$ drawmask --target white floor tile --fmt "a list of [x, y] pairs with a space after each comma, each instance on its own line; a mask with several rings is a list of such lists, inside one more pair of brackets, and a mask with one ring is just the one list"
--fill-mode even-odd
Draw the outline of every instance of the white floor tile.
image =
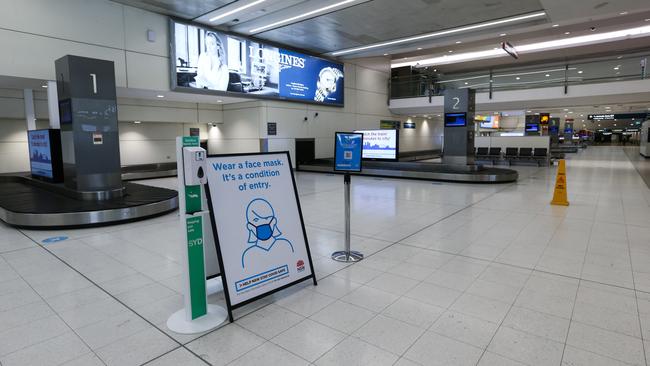
[[356, 331], [353, 335], [371, 344], [398, 355], [402, 355], [416, 340], [424, 331], [424, 329], [403, 322], [398, 320], [381, 315], [378, 315]]
[[264, 343], [265, 340], [235, 324], [229, 324], [198, 339], [188, 344], [187, 348], [198, 355], [210, 364], [221, 366], [228, 364]]
[[305, 318], [278, 305], [272, 304], [236, 320], [236, 324], [266, 339], [270, 339], [297, 324]]
[[368, 321], [374, 317], [376, 313], [367, 309], [348, 303], [340, 301], [336, 301], [310, 317], [310, 319], [347, 334], [350, 334], [359, 328]]
[[320, 366], [337, 366], [341, 365], [352, 366], [363, 366], [367, 365], [380, 366], [389, 366], [394, 364], [397, 360], [398, 356], [371, 345], [355, 337], [348, 337], [315, 362], [314, 364]]
[[476, 365], [483, 351], [482, 349], [468, 344], [460, 342], [433, 332], [425, 332], [418, 340], [406, 353], [403, 357], [423, 365], [448, 366], [455, 366]]
[[300, 323], [271, 339], [272, 342], [310, 362], [315, 361], [345, 338], [346, 334], [333, 329], [309, 319], [305, 319]]
[[527, 333], [521, 332], [505, 326], [500, 327], [492, 341], [488, 347], [488, 351], [492, 352], [501, 356], [530, 365], [559, 365], [561, 361], [564, 344]]

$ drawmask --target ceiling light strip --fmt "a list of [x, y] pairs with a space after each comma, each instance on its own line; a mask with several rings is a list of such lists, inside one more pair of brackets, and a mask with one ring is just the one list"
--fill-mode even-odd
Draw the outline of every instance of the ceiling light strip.
[[215, 21], [239, 12], [259, 4], [267, 0], [258, 0], [253, 2], [234, 9], [226, 12], [222, 14], [216, 16], [209, 19], [210, 23]]
[[444, 36], [452, 34], [460, 33], [483, 28], [486, 28], [498, 25], [536, 18], [545, 17], [547, 13], [543, 12], [536, 12], [534, 13], [482, 23], [473, 24], [473, 25], [449, 29], [437, 32], [431, 33], [384, 42], [358, 47], [336, 51], [329, 53], [333, 56], [338, 56], [351, 53], [398, 44], [411, 42], [429, 38]]
[[[559, 49], [574, 46], [580, 46], [630, 38], [650, 36], [650, 26], [645, 26], [604, 33], [589, 35], [523, 45], [515, 47], [519, 53], [527, 53], [552, 49]], [[421, 66], [450, 64], [483, 59], [502, 57], [508, 55], [502, 49], [493, 49], [492, 50], [471, 52], [457, 54], [452, 56], [448, 55], [426, 59], [404, 62], [392, 63], [391, 68], [420, 65]]]
[[298, 20], [309, 17], [313, 15], [333, 9], [353, 2], [358, 0], [346, 0], [339, 2], [323, 7], [295, 16], [288, 18], [266, 25], [249, 30], [249, 33], [256, 33], [265, 30], [277, 27], [277, 26], [289, 23], [292, 23]]

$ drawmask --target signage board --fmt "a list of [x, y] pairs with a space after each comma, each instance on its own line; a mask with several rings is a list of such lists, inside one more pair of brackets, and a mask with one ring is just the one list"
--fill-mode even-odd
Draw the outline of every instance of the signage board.
[[305, 280], [312, 279], [316, 283], [310, 252], [291, 164], [288, 152], [212, 155], [207, 157], [207, 195], [213, 229], [229, 313], [233, 309]]
[[54, 129], [45, 129], [41, 130], [32, 130], [28, 131], [28, 142], [30, 165], [31, 174], [33, 177], [53, 182], [61, 182], [63, 178], [62, 148], [61, 143], [60, 130]]
[[646, 113], [622, 113], [618, 114], [588, 114], [588, 120], [605, 120], [626, 119], [636, 119], [645, 120], [649, 114]]
[[466, 113], [445, 113], [445, 122], [444, 126], [447, 127], [463, 127], [467, 126], [466, 115]]
[[390, 160], [396, 160], [398, 156], [398, 144], [399, 142], [397, 130], [358, 130], [354, 132], [363, 134], [363, 145], [362, 158], [367, 159]]
[[267, 135], [269, 136], [273, 136], [277, 135], [277, 123], [275, 122], [267, 122]]
[[380, 129], [400, 129], [401, 125], [401, 121], [383, 120], [381, 120], [380, 123]]
[[338, 106], [344, 106], [344, 68], [342, 63], [293, 51], [237, 35], [227, 33], [203, 26], [181, 23], [170, 19], [172, 90], [247, 97], [280, 99]]
[[550, 119], [550, 114], [548, 113], [540, 113], [539, 116], [539, 120], [540, 124], [545, 125], [549, 123]]
[[335, 160], [334, 171], [347, 171], [360, 172], [362, 169], [363, 133], [357, 133], [335, 132]]
[[515, 59], [518, 59], [519, 57], [517, 50], [515, 48], [510, 42], [504, 41], [505, 42], [501, 42], [501, 48], [507, 53]]
[[408, 121], [403, 123], [405, 124], [403, 125], [404, 129], [415, 129], [416, 127], [416, 123], [411, 121], [411, 122]]

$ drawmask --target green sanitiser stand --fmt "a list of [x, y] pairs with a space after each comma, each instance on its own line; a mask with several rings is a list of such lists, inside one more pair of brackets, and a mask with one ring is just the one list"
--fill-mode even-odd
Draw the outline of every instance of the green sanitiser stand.
[[167, 326], [171, 331], [182, 334], [190, 334], [201, 333], [216, 328], [228, 318], [228, 312], [223, 307], [208, 304], [207, 299], [204, 234], [207, 227], [209, 231], [209, 212], [202, 207], [202, 186], [205, 182], [205, 165], [206, 151], [199, 147], [199, 138], [194, 136], [177, 137], [177, 168], [179, 196], [179, 213], [181, 224], [185, 239], [182, 252], [184, 308], [171, 315], [167, 322]]

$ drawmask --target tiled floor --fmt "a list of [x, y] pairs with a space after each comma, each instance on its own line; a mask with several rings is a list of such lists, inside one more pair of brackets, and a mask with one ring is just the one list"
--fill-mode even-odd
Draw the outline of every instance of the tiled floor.
[[[297, 178], [319, 285], [304, 284], [281, 292], [236, 313], [237, 321], [204, 335], [182, 336], [166, 330], [167, 317], [182, 306], [180, 252], [182, 237], [176, 214], [114, 227], [58, 231], [29, 231], [0, 226], [0, 365], [194, 365], [499, 365], [646, 365], [650, 355], [650, 192], [620, 147], [592, 147], [568, 158], [569, 207], [550, 206], [555, 168], [519, 167], [519, 183], [502, 185], [474, 185], [364, 178], [353, 178], [353, 246], [368, 256], [362, 262], [349, 266], [329, 260], [329, 253], [342, 247], [342, 177], [299, 173]], [[58, 234], [70, 239], [46, 245], [41, 240]], [[173, 178], [145, 182], [152, 185], [173, 186]], [[211, 303], [223, 304], [222, 295], [211, 295]]]

